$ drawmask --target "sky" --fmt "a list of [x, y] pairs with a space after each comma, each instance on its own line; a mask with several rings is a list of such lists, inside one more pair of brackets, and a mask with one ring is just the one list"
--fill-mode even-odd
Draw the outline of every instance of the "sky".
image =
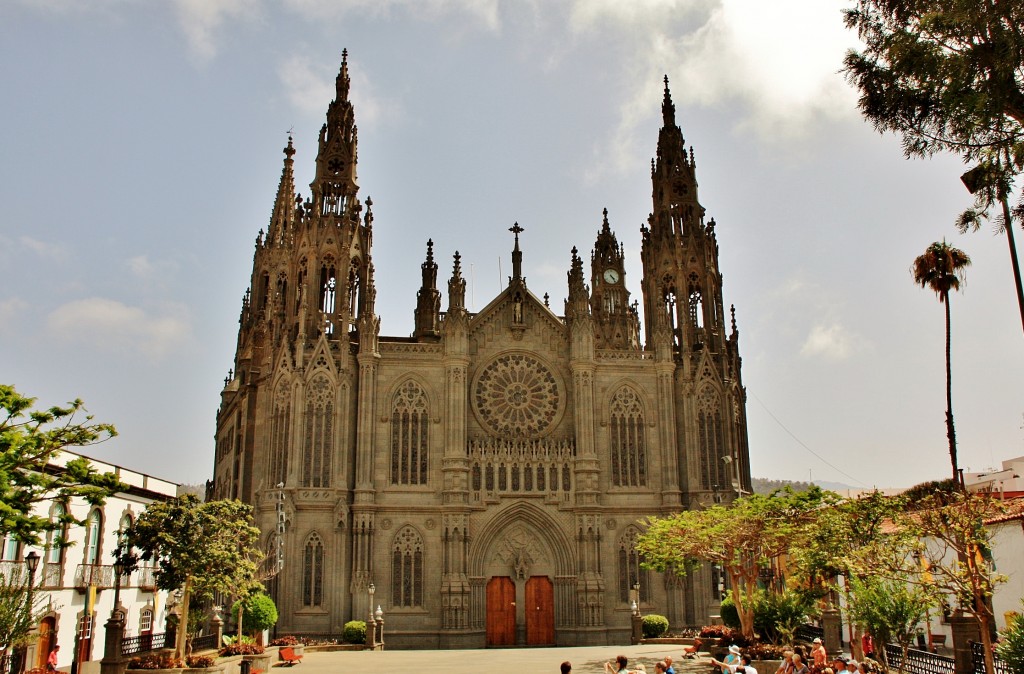
[[532, 291], [561, 307], [572, 248], [592, 249], [604, 209], [627, 254], [627, 288], [640, 299], [639, 228], [651, 210], [650, 164], [661, 123], [662, 78], [667, 74], [685, 141], [695, 149], [700, 201], [716, 222], [725, 302], [735, 305], [746, 390], [752, 475], [759, 478], [836, 481], [858, 488], [909, 486], [950, 472], [945, 426], [944, 313], [934, 294], [914, 285], [909, 267], [931, 242], [945, 239], [972, 256], [964, 287], [951, 301], [954, 408], [961, 467], [980, 472], [1024, 451], [1024, 343], [1005, 236], [991, 228], [960, 235], [953, 220], [972, 200], [958, 179], [966, 167], [955, 157], [906, 160], [898, 136], [878, 134], [858, 113], [855, 93], [838, 71], [857, 37], [843, 26], [841, 11], [850, 0], [249, 0], [9, 0], [0, 4], [0, 270], [0, 379], [47, 407], [81, 397], [95, 420], [115, 423], [121, 435], [84, 453], [173, 481], [196, 483], [212, 475], [215, 411], [234, 353], [242, 295], [249, 283], [255, 237], [269, 222], [289, 131], [294, 134], [296, 184], [308, 196], [319, 132], [344, 48], [348, 50], [359, 145], [360, 195], [373, 197], [377, 302], [382, 335], [410, 335], [426, 239], [433, 238], [443, 292], [454, 251], [461, 251], [471, 310], [484, 308], [510, 270], [511, 224], [522, 224], [523, 272]]

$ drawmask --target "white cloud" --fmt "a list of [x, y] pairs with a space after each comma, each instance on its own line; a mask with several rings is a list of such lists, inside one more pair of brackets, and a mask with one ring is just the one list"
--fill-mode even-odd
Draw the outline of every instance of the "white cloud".
[[125, 264], [132, 273], [132, 274], [141, 279], [148, 280], [156, 280], [177, 269], [177, 264], [172, 261], [151, 261], [146, 253], [128, 259]]
[[826, 325], [820, 324], [813, 326], [801, 350], [801, 355], [815, 357], [819, 356], [831, 360], [843, 360], [849, 357], [853, 350], [853, 342], [851, 334], [837, 322]]
[[43, 258], [55, 261], [60, 261], [66, 259], [68, 254], [68, 250], [63, 244], [43, 241], [24, 235], [19, 238], [19, 242], [26, 248]]
[[856, 36], [844, 27], [840, 10], [849, 3], [844, 0], [688, 0], [576, 0], [569, 23], [572, 31], [581, 36], [590, 36], [608, 41], [607, 32], [619, 33], [622, 45], [620, 84], [627, 101], [619, 108], [620, 122], [608, 146], [597, 149], [599, 155], [613, 159], [597, 170], [604, 171], [636, 165], [637, 125], [649, 119], [652, 110], [658, 110], [662, 93], [659, 74], [668, 74], [676, 106], [727, 107], [739, 113], [739, 129], [753, 133], [765, 144], [780, 147], [806, 133], [816, 119], [856, 116], [855, 93], [838, 73], [846, 50], [856, 44]]
[[[292, 55], [279, 66], [278, 75], [285, 89], [286, 95], [291, 104], [304, 113], [319, 116], [323, 115], [329, 102], [336, 97], [335, 83], [339, 65], [326, 66], [322, 64], [314, 65], [308, 56], [302, 55]], [[370, 128], [391, 117], [398, 116], [400, 108], [395, 102], [379, 97], [366, 69], [358, 67], [350, 57], [350, 98], [356, 111], [360, 128]]]
[[208, 61], [216, 55], [218, 48], [216, 39], [219, 28], [228, 20], [251, 19], [259, 16], [261, 12], [260, 0], [176, 0], [176, 6], [179, 22], [184, 33], [193, 57], [202, 62]]
[[307, 18], [317, 20], [336, 19], [350, 13], [360, 13], [378, 17], [387, 16], [394, 12], [404, 12], [415, 18], [435, 20], [449, 14], [463, 14], [479, 21], [489, 30], [497, 30], [500, 26], [498, 0], [285, 0], [285, 4], [297, 13]]
[[48, 316], [48, 329], [54, 334], [66, 340], [81, 340], [103, 349], [136, 351], [144, 355], [159, 358], [179, 347], [189, 338], [191, 330], [187, 309], [182, 305], [169, 305], [152, 312], [107, 298], [93, 297], [66, 303], [55, 310]]

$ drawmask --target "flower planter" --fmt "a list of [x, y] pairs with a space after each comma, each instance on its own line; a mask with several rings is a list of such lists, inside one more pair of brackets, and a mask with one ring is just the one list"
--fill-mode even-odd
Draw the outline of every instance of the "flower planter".
[[268, 672], [271, 665], [271, 653], [264, 653], [262, 654], [246, 655], [242, 657], [243, 661], [251, 662], [250, 671], [256, 672], [254, 671]]

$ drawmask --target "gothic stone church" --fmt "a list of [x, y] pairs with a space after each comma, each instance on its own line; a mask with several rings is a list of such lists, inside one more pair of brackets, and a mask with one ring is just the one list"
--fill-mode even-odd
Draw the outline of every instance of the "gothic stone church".
[[745, 409], [735, 318], [726, 323], [714, 219], [706, 222], [697, 195], [694, 154], [686, 149], [666, 80], [662, 126], [652, 167], [653, 211], [641, 231], [643, 332], [637, 302], [630, 302], [622, 250], [605, 214], [588, 261], [572, 249], [563, 313], [531, 292], [522, 275], [518, 225], [508, 286], [477, 314], [465, 308], [466, 284], [457, 251], [449, 265], [445, 312], [432, 245], [428, 241], [411, 337], [381, 336], [375, 308], [372, 201], [361, 201], [356, 180], [357, 136], [347, 63], [343, 60], [319, 142], [310, 198], [295, 194], [291, 138], [268, 230], [257, 239], [250, 286], [242, 305], [234, 368], [224, 387], [217, 420], [214, 496], [252, 503], [269, 558], [280, 559], [280, 573], [267, 583], [280, 609], [279, 633], [339, 635], [346, 621], [365, 618], [379, 604], [385, 614], [388, 647], [469, 648], [497, 645], [595, 645], [627, 642], [631, 605], [638, 597], [641, 612], [665, 614], [675, 626], [702, 624], [716, 611], [721, 585], [715, 569], [703, 568], [684, 578], [642, 570], [633, 545], [643, 518], [730, 499], [750, 485]]

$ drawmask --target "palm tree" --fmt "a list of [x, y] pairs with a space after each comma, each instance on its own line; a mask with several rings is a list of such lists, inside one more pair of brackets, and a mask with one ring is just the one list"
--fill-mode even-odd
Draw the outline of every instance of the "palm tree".
[[916, 258], [911, 269], [914, 281], [923, 287], [933, 290], [945, 306], [946, 362], [946, 393], [947, 401], [946, 420], [947, 432], [954, 484], [962, 489], [963, 485], [959, 475], [952, 407], [951, 363], [951, 339], [949, 293], [959, 289], [963, 276], [964, 269], [972, 263], [969, 256], [961, 250], [951, 246], [944, 241], [931, 243], [923, 255]]

